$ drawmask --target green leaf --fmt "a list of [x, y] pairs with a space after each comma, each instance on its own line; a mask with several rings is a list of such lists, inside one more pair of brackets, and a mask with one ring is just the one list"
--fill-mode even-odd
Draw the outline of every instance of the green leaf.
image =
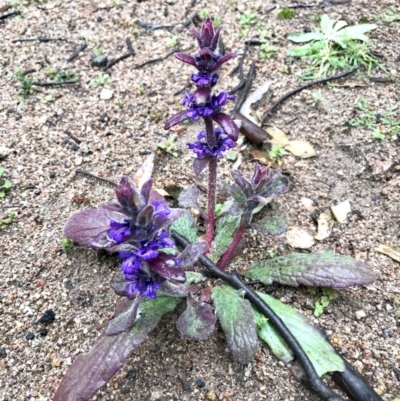
[[187, 271], [185, 272], [186, 278], [185, 285], [193, 284], [197, 284], [203, 281], [204, 281], [205, 277], [203, 274], [196, 272]]
[[377, 25], [373, 24], [359, 24], [361, 25], [356, 25], [347, 27], [341, 30], [340, 34], [343, 39], [350, 40], [355, 40], [368, 41], [368, 37], [364, 35], [366, 33], [377, 28]]
[[274, 236], [279, 235], [287, 231], [288, 227], [285, 220], [281, 216], [277, 215], [271, 215], [273, 216], [268, 216], [252, 224], [251, 227], [255, 229], [265, 235], [272, 235]]
[[286, 38], [295, 43], [304, 43], [309, 42], [313, 40], [318, 40], [316, 41], [324, 40], [325, 37], [323, 33], [319, 32], [309, 32], [305, 33], [299, 33], [288, 35]]
[[4, 198], [5, 196], [5, 192], [1, 191], [0, 192], [0, 198]]
[[[344, 362], [317, 328], [309, 323], [306, 318], [299, 313], [295, 309], [284, 304], [278, 300], [262, 292], [257, 292], [260, 297], [268, 304], [281, 319], [298, 341], [310, 359], [318, 375], [322, 377], [325, 373], [335, 371], [344, 372], [345, 368]], [[262, 340], [266, 342], [277, 357], [284, 362], [287, 363], [294, 359], [292, 352], [285, 343], [267, 319], [260, 318], [260, 313], [253, 308], [258, 329], [258, 334]]]
[[4, 173], [5, 169], [2, 167], [0, 167], [0, 179]]
[[260, 281], [265, 284], [269, 285], [273, 282], [278, 282], [284, 285], [297, 286], [301, 284], [308, 286], [318, 286], [338, 288], [343, 288], [356, 285], [366, 285], [372, 283], [376, 279], [375, 275], [368, 265], [349, 257], [341, 255], [330, 253], [306, 254], [297, 253], [289, 255], [266, 260], [252, 262], [249, 270], [242, 272], [243, 275], [251, 279]]
[[191, 214], [186, 210], [181, 217], [174, 221], [170, 228], [176, 231], [181, 235], [185, 237], [190, 243], [198, 243], [197, 230], [194, 220]]
[[[148, 335], [156, 326], [163, 315], [175, 309], [182, 300], [178, 298], [160, 296], [155, 299], [139, 303], [138, 318], [132, 329], [126, 332], [122, 332], [114, 336], [109, 336], [105, 335], [105, 331], [99, 336], [91, 350], [86, 354], [77, 357], [64, 376], [52, 401], [87, 401], [105, 384], [110, 380], [123, 365], [133, 350], [137, 348], [145, 340]], [[115, 312], [116, 317], [127, 309], [122, 307]], [[126, 301], [124, 306], [130, 306]]]
[[209, 258], [216, 264], [220, 258], [225, 252], [232, 241], [233, 238], [236, 231], [239, 226], [241, 217], [237, 216], [226, 215], [219, 219], [216, 228], [216, 232], [215, 237], [211, 245], [211, 252]]
[[240, 292], [227, 285], [219, 286], [213, 288], [212, 293], [216, 314], [219, 319], [227, 340], [228, 345], [232, 352], [235, 360], [243, 364], [247, 364], [251, 362], [258, 350], [258, 344], [256, 327], [250, 302], [242, 297]]

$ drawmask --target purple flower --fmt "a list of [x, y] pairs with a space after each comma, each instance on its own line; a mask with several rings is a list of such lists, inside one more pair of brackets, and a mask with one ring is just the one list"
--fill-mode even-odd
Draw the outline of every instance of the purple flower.
[[207, 142], [201, 140], [206, 138], [206, 134], [205, 131], [201, 131], [197, 137], [198, 141], [188, 144], [189, 149], [191, 149], [196, 154], [198, 158], [211, 157], [223, 157], [223, 152], [228, 148], [233, 148], [235, 145], [234, 141], [226, 135], [225, 135], [221, 129], [215, 129], [216, 146], [210, 148]]
[[143, 270], [139, 270], [133, 274], [129, 276], [129, 282], [126, 286], [126, 291], [127, 297], [131, 299], [138, 293], [139, 293], [143, 296], [153, 299], [157, 297], [156, 290], [160, 289], [161, 283], [166, 280], [153, 274], [147, 274]]
[[113, 220], [110, 221], [110, 225], [111, 229], [108, 232], [109, 237], [115, 242], [119, 244], [123, 242], [130, 237], [132, 233], [131, 230], [131, 221], [126, 219], [125, 218], [124, 223], [120, 223]]
[[229, 100], [233, 100], [235, 98], [224, 91], [217, 95], [210, 95], [209, 100], [202, 104], [202, 100], [207, 97], [207, 91], [198, 89], [194, 95], [186, 91], [182, 104], [188, 109], [169, 118], [165, 124], [165, 129], [168, 129], [177, 124], [187, 119], [196, 120], [200, 118], [210, 118], [220, 126], [227, 136], [228, 136], [234, 141], [236, 141], [239, 133], [238, 127], [230, 117], [221, 111], [222, 106]]
[[219, 77], [218, 74], [215, 74], [211, 75], [207, 73], [201, 72], [198, 74], [192, 74], [191, 76], [191, 80], [195, 83], [197, 87], [206, 86], [212, 87], [216, 85], [217, 82]]

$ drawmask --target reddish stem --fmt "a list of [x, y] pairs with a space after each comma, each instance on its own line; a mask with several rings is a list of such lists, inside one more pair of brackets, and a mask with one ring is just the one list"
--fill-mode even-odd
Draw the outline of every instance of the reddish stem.
[[206, 223], [206, 232], [205, 239], [207, 246], [206, 253], [210, 253], [209, 252], [211, 248], [211, 243], [213, 239], [214, 232], [215, 216], [216, 194], [217, 165], [217, 157], [212, 157], [209, 162], [208, 166], [209, 170], [208, 195], [208, 201]]
[[232, 258], [235, 251], [236, 251], [239, 244], [246, 229], [246, 226], [240, 226], [235, 233], [234, 237], [233, 237], [232, 241], [227, 250], [221, 258], [218, 263], [218, 267], [223, 270], [224, 270]]

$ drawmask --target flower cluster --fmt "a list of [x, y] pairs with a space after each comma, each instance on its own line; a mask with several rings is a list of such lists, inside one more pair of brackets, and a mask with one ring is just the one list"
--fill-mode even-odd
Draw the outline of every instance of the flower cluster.
[[101, 204], [99, 208], [86, 210], [76, 213], [69, 218], [64, 229], [64, 236], [84, 245], [99, 249], [103, 248], [111, 252], [118, 252], [122, 261], [121, 268], [126, 281], [124, 294], [130, 299], [139, 295], [154, 298], [162, 282], [168, 279], [177, 282], [185, 282], [186, 278], [183, 270], [180, 266], [180, 260], [173, 255], [165, 253], [165, 249], [174, 247], [175, 243], [169, 236], [167, 228], [173, 221], [179, 217], [182, 211], [178, 209], [170, 209], [157, 192], [152, 189], [152, 179], [145, 181], [140, 190], [136, 188], [130, 178], [123, 176], [115, 191], [118, 202], [108, 202]]
[[[200, 49], [194, 56], [181, 53], [176, 54], [176, 58], [195, 67], [199, 72], [191, 75], [191, 79], [195, 83], [197, 88], [194, 93], [186, 92], [182, 103], [187, 109], [169, 118], [165, 124], [165, 129], [168, 129], [177, 124], [187, 119], [193, 120], [197, 120], [201, 117], [206, 121], [206, 134], [198, 139], [205, 139], [205, 142], [196, 142], [197, 146], [192, 146], [195, 144], [189, 144], [189, 148], [193, 149], [199, 159], [206, 156], [221, 156], [223, 151], [229, 146], [227, 141], [221, 140], [220, 129], [214, 129], [213, 122], [220, 126], [225, 136], [229, 137], [231, 141], [236, 141], [239, 133], [238, 128], [232, 119], [226, 114], [221, 112], [222, 106], [229, 100], [233, 100], [235, 96], [230, 96], [227, 92], [222, 92], [217, 95], [212, 94], [211, 88], [215, 86], [219, 77], [217, 73], [218, 69], [226, 62], [235, 56], [235, 53], [230, 53], [224, 56], [220, 56], [216, 51], [221, 30], [221, 27], [214, 29], [211, 19], [207, 18], [203, 24], [200, 32], [194, 29], [189, 30], [197, 39]], [[201, 145], [202, 151], [199, 151]]]
[[233, 148], [235, 145], [234, 141], [226, 135], [225, 135], [221, 129], [216, 129], [215, 132], [216, 141], [216, 145], [212, 149], [204, 140], [206, 136], [205, 130], [200, 132], [197, 137], [198, 141], [188, 144], [189, 149], [193, 150], [198, 158], [215, 157], [223, 157], [223, 152], [229, 148]]

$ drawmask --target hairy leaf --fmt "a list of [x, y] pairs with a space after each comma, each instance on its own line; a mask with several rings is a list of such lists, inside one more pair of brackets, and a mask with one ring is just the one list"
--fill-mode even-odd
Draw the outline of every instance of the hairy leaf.
[[178, 298], [160, 296], [153, 300], [142, 302], [139, 307], [138, 315], [138, 319], [133, 327], [130, 331], [120, 333], [114, 336], [107, 336], [104, 331], [96, 341], [89, 353], [77, 357], [66, 373], [61, 382], [52, 401], [87, 401], [105, 384], [110, 380], [122, 366], [132, 351], [138, 347], [156, 326], [163, 315], [173, 310], [182, 300]]
[[270, 215], [258, 221], [251, 224], [251, 227], [255, 229], [265, 235], [279, 235], [287, 231], [288, 227], [285, 220], [281, 216], [277, 215]]
[[135, 297], [135, 299], [126, 301], [129, 305], [127, 309], [123, 312], [110, 321], [106, 328], [105, 333], [107, 336], [111, 336], [116, 335], [122, 332], [126, 332], [132, 328], [136, 320], [139, 304], [142, 298], [140, 294]]
[[182, 283], [186, 281], [185, 271], [178, 265], [174, 257], [166, 254], [160, 253], [158, 257], [148, 262], [152, 270], [153, 271], [158, 274], [162, 277], [176, 281]]
[[216, 228], [216, 232], [215, 237], [211, 245], [211, 252], [209, 257], [213, 262], [217, 263], [221, 256], [225, 253], [233, 238], [236, 231], [239, 226], [241, 217], [237, 216], [226, 215], [219, 219]]
[[116, 244], [110, 239], [109, 240], [107, 233], [110, 228], [110, 221], [113, 220], [122, 224], [127, 217], [128, 216], [108, 209], [103, 208], [99, 209], [89, 209], [77, 212], [68, 218], [63, 230], [63, 235], [68, 238], [82, 245], [98, 249], [102, 248], [106, 249]]
[[123, 296], [127, 296], [126, 289], [126, 287], [129, 282], [125, 279], [125, 274], [121, 271], [120, 271], [115, 274], [111, 280], [110, 284], [111, 288], [115, 291], [116, 295]]
[[180, 218], [179, 218], [173, 222], [170, 228], [176, 231], [181, 235], [185, 237], [189, 242], [193, 244], [198, 242], [197, 231], [192, 215], [188, 211], [184, 211]]
[[193, 208], [197, 210], [202, 213], [204, 213], [202, 209], [198, 203], [199, 191], [196, 187], [190, 187], [181, 191], [181, 192], [178, 199], [179, 205], [185, 208]]
[[210, 157], [204, 157], [202, 158], [195, 158], [193, 162], [193, 169], [195, 174], [198, 175], [207, 167], [210, 160]]
[[206, 303], [195, 300], [190, 294], [187, 298], [187, 308], [179, 318], [176, 324], [177, 328], [184, 338], [194, 340], [204, 341], [208, 339], [215, 329], [216, 318], [212, 311], [212, 306]]
[[205, 242], [199, 242], [197, 243], [188, 245], [178, 257], [181, 262], [180, 265], [183, 269], [189, 268], [193, 266], [198, 260], [199, 258], [204, 252], [207, 246]]
[[305, 33], [299, 33], [288, 35], [286, 38], [295, 43], [305, 43], [314, 40], [323, 40], [325, 36], [324, 35], [323, 33], [319, 32], [309, 32]]
[[286, 256], [278, 257], [269, 260], [257, 261], [253, 262], [249, 270], [242, 272], [243, 275], [249, 278], [261, 281], [265, 284], [270, 284], [274, 281], [284, 285], [297, 286], [301, 284], [308, 286], [319, 286], [337, 288], [345, 288], [350, 286], [371, 284], [377, 278], [372, 270], [364, 263], [347, 256], [329, 253], [320, 253], [308, 254], [297, 253]]
[[204, 281], [205, 277], [204, 275], [198, 272], [193, 272], [187, 271], [186, 274], [187, 279], [185, 284], [190, 284], [194, 283], [196, 284], [201, 282]]
[[232, 352], [235, 360], [243, 364], [248, 364], [253, 360], [258, 348], [257, 334], [252, 309], [250, 302], [242, 297], [240, 292], [235, 290], [229, 286], [226, 285], [214, 287], [212, 291], [212, 297], [216, 311], [216, 314], [219, 319], [227, 340], [228, 345]]
[[[338, 371], [343, 372], [345, 369], [344, 362], [319, 330], [308, 322], [306, 318], [299, 313], [293, 308], [284, 304], [278, 300], [262, 292], [257, 292], [260, 297], [268, 304], [281, 319], [298, 341], [310, 359], [318, 375], [321, 376], [328, 372]], [[268, 344], [274, 354], [281, 360], [286, 363], [294, 359], [292, 352], [268, 320], [255, 309], [253, 308], [260, 338]]]

